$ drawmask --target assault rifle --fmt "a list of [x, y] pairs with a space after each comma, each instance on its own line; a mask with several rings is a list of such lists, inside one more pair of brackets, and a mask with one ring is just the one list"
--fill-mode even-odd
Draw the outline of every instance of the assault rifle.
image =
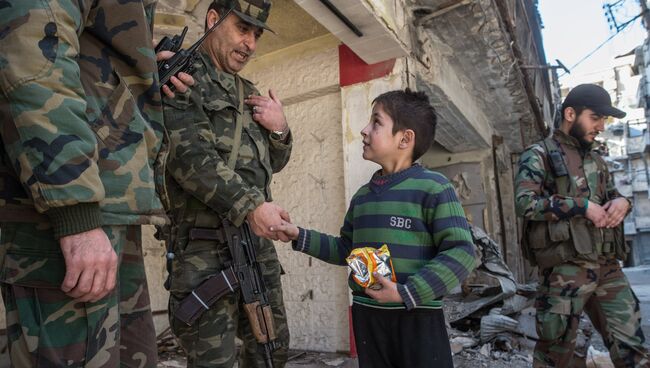
[[272, 354], [275, 349], [275, 333], [272, 310], [268, 300], [268, 293], [264, 284], [259, 264], [256, 259], [255, 247], [248, 223], [244, 223], [239, 228], [234, 226], [229, 220], [223, 220], [222, 224], [232, 259], [232, 268], [237, 278], [241, 292], [245, 311], [257, 342], [264, 348], [266, 368], [273, 368]]
[[273, 368], [272, 354], [276, 346], [275, 342], [276, 338], [272, 311], [268, 298], [268, 294], [256, 256], [257, 239], [251, 235], [249, 225], [245, 223], [237, 227], [227, 220], [222, 220], [222, 228], [192, 228], [189, 232], [189, 240], [202, 240], [215, 241], [222, 244], [227, 243], [231, 255], [232, 261], [228, 267], [213, 275], [203, 282], [186, 297], [180, 303], [174, 312], [174, 317], [190, 326], [220, 298], [229, 293], [237, 293], [241, 291], [244, 308], [254, 336], [264, 351], [266, 368]]
[[198, 56], [197, 49], [212, 31], [213, 31], [226, 19], [233, 9], [231, 7], [202, 37], [186, 50], [181, 48], [187, 30], [186, 26], [181, 35], [176, 35], [171, 39], [164, 37], [155, 48], [155, 52], [166, 51], [171, 51], [176, 53], [170, 59], [158, 61], [158, 71], [160, 86], [167, 84], [169, 88], [173, 91], [174, 87], [169, 81], [171, 77], [181, 72], [192, 74], [194, 71], [194, 62]]

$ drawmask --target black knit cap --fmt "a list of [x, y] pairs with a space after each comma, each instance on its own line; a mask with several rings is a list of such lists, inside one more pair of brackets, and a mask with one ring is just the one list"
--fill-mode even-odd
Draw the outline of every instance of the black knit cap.
[[625, 117], [626, 113], [612, 106], [612, 104], [610, 96], [605, 89], [595, 84], [582, 84], [573, 88], [566, 97], [562, 105], [562, 111], [568, 107], [585, 107], [602, 116], [610, 116], [621, 119]]

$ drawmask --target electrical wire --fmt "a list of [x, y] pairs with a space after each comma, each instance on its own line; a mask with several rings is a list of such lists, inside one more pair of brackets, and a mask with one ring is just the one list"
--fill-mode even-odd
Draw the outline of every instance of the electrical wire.
[[[610, 41], [616, 36], [624, 31], [628, 26], [641, 17], [644, 13], [638, 15], [624, 23], [619, 26], [619, 30], [608, 38], [571, 67], [570, 66], [569, 70], [573, 70], [575, 68], [590, 57]], [[568, 74], [566, 71], [557, 78], [561, 78]]]

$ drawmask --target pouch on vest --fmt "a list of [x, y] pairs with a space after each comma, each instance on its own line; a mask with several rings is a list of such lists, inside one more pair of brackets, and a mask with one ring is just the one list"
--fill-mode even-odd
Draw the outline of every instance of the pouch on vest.
[[616, 258], [622, 261], [626, 261], [628, 254], [631, 250], [628, 244], [625, 240], [623, 222], [617, 226], [608, 230], [611, 232], [614, 246], [614, 251]]
[[571, 242], [571, 236], [569, 220], [553, 221], [530, 221], [528, 226], [527, 237], [526, 241], [532, 257], [528, 258], [532, 265], [537, 265], [542, 269], [554, 266], [564, 262], [574, 257], [575, 253], [572, 246], [567, 246], [567, 242]]
[[573, 245], [577, 253], [582, 255], [594, 253], [595, 251], [593, 244], [602, 243], [603, 241], [601, 233], [595, 226], [591, 225], [589, 220], [581, 216], [574, 216], [569, 220], [571, 235], [573, 241]]

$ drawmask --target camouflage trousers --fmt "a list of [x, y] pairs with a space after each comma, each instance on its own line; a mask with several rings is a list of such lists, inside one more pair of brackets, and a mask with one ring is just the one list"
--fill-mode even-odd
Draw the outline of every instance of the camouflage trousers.
[[[174, 318], [173, 313], [180, 301], [209, 276], [224, 268], [230, 258], [227, 245], [209, 241], [197, 240], [188, 242], [184, 249], [176, 249], [176, 258], [173, 266], [169, 305], [170, 326], [188, 356], [188, 367], [204, 367], [227, 368], [233, 367], [236, 357], [235, 337], [239, 337], [244, 342], [239, 357], [239, 368], [265, 368], [263, 350], [254, 337], [240, 298], [240, 293], [228, 294], [219, 300], [190, 326]], [[257, 258], [262, 270], [264, 281], [268, 291], [269, 304], [272, 308], [277, 339], [275, 340], [277, 347], [273, 355], [274, 368], [283, 368], [288, 359], [289, 332], [284, 304], [280, 277], [282, 270], [273, 243], [265, 239], [260, 239]]]
[[638, 300], [634, 294], [616, 259], [602, 259], [597, 263], [581, 264], [568, 262], [540, 271], [540, 283], [536, 305], [537, 315], [536, 322], [539, 339], [536, 345], [534, 355], [534, 367], [585, 367], [584, 359], [578, 360], [573, 354], [575, 346], [578, 326], [582, 312], [586, 312], [596, 329], [601, 335], [610, 353], [610, 357], [616, 367], [650, 367], [647, 350], [643, 346], [645, 338], [641, 329], [641, 317]]
[[93, 303], [76, 302], [60, 290], [65, 271], [65, 264], [57, 241], [52, 236], [51, 227], [28, 223], [2, 223], [0, 227], [2, 294], [6, 310], [8, 343], [12, 367], [154, 367], [157, 363], [157, 350], [141, 245], [141, 226], [107, 226], [103, 227], [119, 257], [119, 271], [116, 289], [103, 299]]

